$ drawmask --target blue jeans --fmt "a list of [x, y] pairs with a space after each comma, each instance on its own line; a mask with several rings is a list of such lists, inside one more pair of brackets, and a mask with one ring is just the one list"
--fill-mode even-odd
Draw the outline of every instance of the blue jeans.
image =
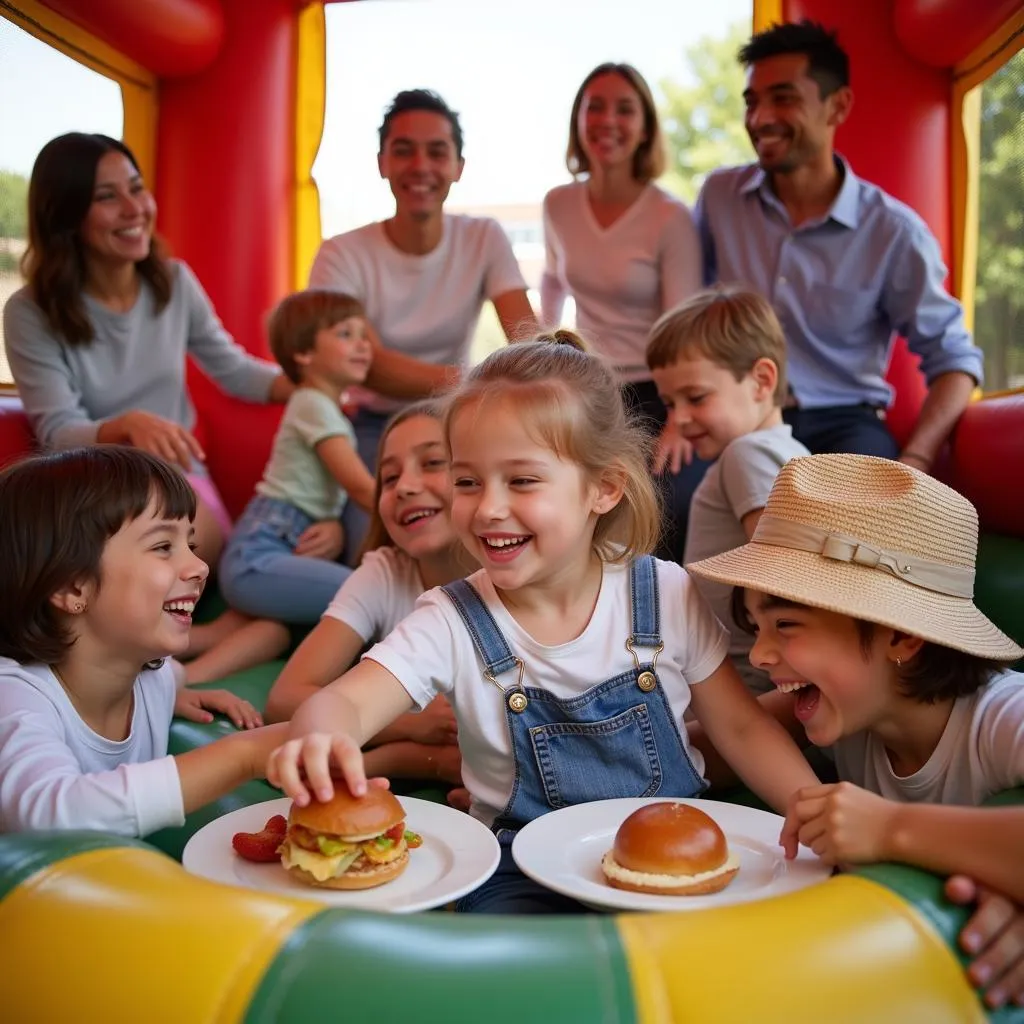
[[850, 453], [893, 459], [898, 458], [899, 448], [877, 408], [867, 404], [812, 409], [788, 408], [783, 411], [783, 420], [792, 427], [794, 437], [808, 448], [813, 454]]
[[571, 898], [555, 892], [534, 881], [520, 871], [511, 854], [511, 835], [507, 840], [499, 839], [502, 845], [499, 864], [495, 872], [485, 884], [457, 901], [455, 907], [457, 913], [544, 914], [548, 913], [567, 914], [590, 913], [589, 908]]
[[250, 502], [235, 527], [219, 566], [219, 586], [229, 606], [250, 615], [295, 624], [315, 624], [352, 570], [338, 563], [318, 558], [294, 555], [293, 551], [298, 538], [315, 521], [301, 510], [287, 502], [258, 495]]
[[[384, 429], [392, 414], [376, 412], [360, 408], [352, 418], [359, 456], [370, 472], [375, 474], [379, 445]], [[356, 567], [359, 550], [368, 531], [370, 519], [369, 514], [352, 501], [347, 501], [341, 516], [345, 539], [342, 560], [346, 566]]]

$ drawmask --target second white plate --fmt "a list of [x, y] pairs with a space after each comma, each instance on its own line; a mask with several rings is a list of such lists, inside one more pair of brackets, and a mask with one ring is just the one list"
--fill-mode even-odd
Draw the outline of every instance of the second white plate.
[[698, 807], [713, 818], [725, 833], [731, 850], [739, 855], [740, 870], [732, 882], [721, 892], [702, 896], [661, 896], [615, 889], [606, 882], [600, 865], [603, 855], [612, 847], [618, 827], [628, 815], [646, 804], [660, 802], [665, 799], [618, 799], [581, 804], [553, 811], [527, 824], [516, 836], [511, 851], [520, 870], [544, 886], [595, 908], [617, 910], [685, 911], [746, 902], [783, 894], [827, 880], [832, 870], [803, 847], [795, 860], [787, 861], [777, 843], [783, 820], [780, 816], [745, 806], [706, 800], [678, 800]]

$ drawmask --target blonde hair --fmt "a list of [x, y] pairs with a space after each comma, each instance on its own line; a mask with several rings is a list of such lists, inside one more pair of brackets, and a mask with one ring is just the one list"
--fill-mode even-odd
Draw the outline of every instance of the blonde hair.
[[301, 384], [301, 371], [295, 359], [295, 355], [308, 353], [314, 349], [318, 330], [331, 327], [351, 317], [365, 317], [364, 307], [355, 299], [339, 292], [312, 289], [294, 293], [283, 299], [270, 314], [267, 327], [270, 351], [290, 381]]
[[579, 133], [578, 120], [585, 92], [593, 80], [605, 74], [616, 74], [627, 82], [638, 94], [643, 112], [645, 137], [634, 153], [632, 170], [634, 179], [645, 184], [661, 176], [666, 168], [666, 155], [656, 105], [649, 86], [638, 70], [629, 64], [608, 62], [597, 66], [584, 79], [574, 99], [570, 117], [569, 138], [566, 155], [566, 166], [572, 176], [576, 177], [589, 171], [590, 163], [583, 149]]
[[602, 360], [588, 352], [581, 338], [569, 330], [558, 330], [499, 349], [468, 373], [447, 399], [444, 422], [448, 437], [455, 414], [468, 407], [514, 398], [516, 413], [532, 432], [560, 458], [576, 463], [590, 479], [597, 480], [610, 472], [622, 474], [623, 496], [614, 508], [599, 516], [593, 539], [594, 550], [604, 561], [623, 562], [654, 549], [661, 534], [661, 513], [658, 497], [648, 469], [649, 439], [641, 427], [629, 421], [615, 377]]
[[395, 542], [388, 532], [379, 511], [380, 498], [383, 490], [381, 465], [386, 442], [391, 432], [399, 425], [413, 418], [425, 417], [437, 420], [443, 429], [443, 411], [440, 405], [432, 400], [423, 400], [407, 406], [393, 415], [386, 424], [378, 445], [376, 462], [374, 499], [368, 529], [358, 554], [357, 562], [361, 562], [368, 552], [384, 547], [396, 547]]
[[647, 366], [653, 370], [668, 366], [683, 358], [699, 355], [732, 372], [738, 382], [749, 374], [758, 360], [763, 358], [771, 360], [779, 372], [773, 399], [775, 405], [782, 406], [787, 392], [786, 367], [786, 343], [782, 327], [770, 303], [759, 293], [737, 285], [717, 285], [698, 293], [661, 317], [652, 328], [646, 351]]

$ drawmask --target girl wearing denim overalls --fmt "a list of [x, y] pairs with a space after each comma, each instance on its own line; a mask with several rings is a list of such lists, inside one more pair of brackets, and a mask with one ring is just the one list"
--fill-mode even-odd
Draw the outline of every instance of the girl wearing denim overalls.
[[398, 715], [445, 692], [457, 715], [465, 784], [472, 795], [471, 813], [494, 830], [503, 846], [502, 862], [492, 879], [460, 902], [460, 910], [496, 912], [569, 912], [581, 907], [525, 878], [513, 864], [509, 847], [517, 829], [550, 810], [582, 802], [619, 797], [692, 797], [704, 790], [703, 760], [689, 745], [681, 720], [689, 706], [744, 781], [780, 812], [797, 789], [817, 781], [793, 742], [750, 696], [727, 658], [727, 636], [682, 568], [646, 555], [657, 540], [659, 517], [641, 432], [628, 422], [615, 380], [602, 361], [584, 352], [576, 336], [562, 331], [497, 351], [469, 374], [449, 399], [445, 423], [452, 459], [454, 492], [451, 517], [459, 537], [483, 568], [467, 579], [427, 593], [408, 617], [356, 667], [301, 706], [291, 722], [292, 739], [270, 756], [267, 775], [300, 804], [332, 796], [331, 763], [357, 795], [367, 786], [359, 745]]

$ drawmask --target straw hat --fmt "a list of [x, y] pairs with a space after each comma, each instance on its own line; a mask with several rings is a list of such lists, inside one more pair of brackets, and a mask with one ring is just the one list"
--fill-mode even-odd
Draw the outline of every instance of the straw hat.
[[781, 469], [750, 542], [736, 549], [686, 566], [695, 575], [722, 583], [737, 585], [890, 627], [986, 659], [1011, 660], [1021, 657], [1024, 651], [974, 606], [973, 598], [978, 522], [974, 506], [957, 492], [929, 476], [899, 462], [868, 456], [837, 454], [794, 458]]

